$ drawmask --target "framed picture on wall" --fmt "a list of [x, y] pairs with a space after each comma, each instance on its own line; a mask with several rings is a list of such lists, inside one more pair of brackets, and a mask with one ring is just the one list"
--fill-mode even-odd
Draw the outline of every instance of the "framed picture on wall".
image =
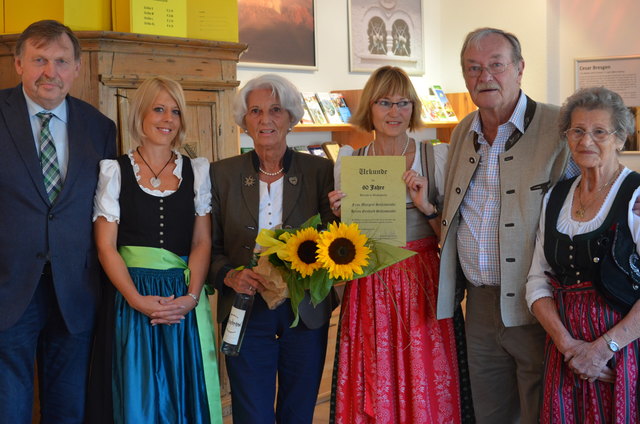
[[391, 65], [400, 67], [412, 75], [422, 75], [424, 71], [422, 13], [422, 0], [348, 0], [350, 67], [350, 72], [368, 72], [384, 65]]
[[317, 59], [315, 37], [315, 0], [238, 0], [239, 42], [248, 44], [248, 49], [240, 58], [240, 66], [304, 69], [317, 69]]

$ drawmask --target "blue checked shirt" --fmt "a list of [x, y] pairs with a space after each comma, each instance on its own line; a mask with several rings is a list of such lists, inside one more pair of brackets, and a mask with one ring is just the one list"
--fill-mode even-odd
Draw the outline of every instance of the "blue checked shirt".
[[512, 115], [507, 122], [499, 126], [497, 135], [491, 146], [484, 137], [481, 125], [480, 115], [476, 114], [475, 118], [471, 125], [470, 130], [478, 134], [480, 160], [460, 208], [460, 221], [457, 237], [458, 251], [462, 268], [467, 279], [474, 285], [500, 285], [500, 279], [499, 236], [498, 236], [500, 209], [499, 155], [504, 152], [506, 142], [516, 128], [523, 133], [524, 129], [524, 116], [526, 108], [526, 97], [521, 90], [520, 98]]
[[[527, 102], [525, 93], [521, 91], [515, 110], [508, 121], [499, 126], [497, 135], [491, 146], [484, 137], [479, 114], [476, 115], [469, 130], [478, 134], [480, 162], [460, 207], [460, 221], [457, 236], [457, 248], [462, 268], [468, 281], [475, 285], [492, 285], [496, 286], [500, 284], [499, 230], [500, 208], [501, 200], [500, 196], [499, 157], [505, 150], [505, 145], [515, 128], [524, 134], [524, 118]], [[563, 177], [567, 178], [579, 174], [579, 169], [571, 159]]]

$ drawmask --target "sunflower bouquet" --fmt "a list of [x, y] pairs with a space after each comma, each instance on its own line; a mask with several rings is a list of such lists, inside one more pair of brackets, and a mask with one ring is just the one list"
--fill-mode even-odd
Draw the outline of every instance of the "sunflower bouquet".
[[358, 224], [330, 223], [325, 231], [317, 230], [321, 225], [320, 215], [315, 215], [304, 223], [299, 229], [289, 229], [261, 230], [256, 239], [257, 244], [261, 246], [260, 261], [254, 270], [264, 275], [269, 280], [274, 292], [279, 292], [275, 299], [266, 302], [275, 307], [289, 296], [295, 317], [292, 327], [298, 324], [298, 307], [308, 289], [314, 306], [323, 301], [329, 294], [334, 284], [367, 276], [414, 255], [414, 252], [374, 240], [359, 231]]

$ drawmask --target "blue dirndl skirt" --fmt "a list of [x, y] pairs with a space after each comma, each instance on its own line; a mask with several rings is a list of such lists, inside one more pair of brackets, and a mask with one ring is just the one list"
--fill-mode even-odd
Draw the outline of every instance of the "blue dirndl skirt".
[[[115, 327], [112, 368], [113, 411], [115, 423], [146, 423], [205, 424], [210, 423], [210, 414], [204, 375], [203, 362], [195, 310], [188, 313], [180, 324], [152, 326], [148, 317], [130, 307], [118, 291], [115, 297]], [[159, 270], [143, 268], [127, 268], [140, 295], [174, 296], [178, 297], [186, 294], [188, 289], [182, 269]], [[204, 295], [202, 301], [208, 301]]]

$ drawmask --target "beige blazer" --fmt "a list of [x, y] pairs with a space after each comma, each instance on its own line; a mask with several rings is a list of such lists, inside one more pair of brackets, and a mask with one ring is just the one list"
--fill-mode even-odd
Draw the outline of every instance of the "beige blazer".
[[[499, 157], [501, 204], [498, 233], [499, 237], [501, 292], [501, 314], [504, 325], [508, 327], [536, 323], [535, 319], [529, 312], [525, 299], [525, 284], [532, 258], [543, 196], [563, 175], [569, 156], [568, 144], [559, 137], [557, 127], [558, 107], [537, 102], [536, 110], [529, 126], [520, 139]], [[480, 158], [474, 146], [474, 133], [469, 131], [472, 122], [478, 111], [466, 116], [454, 131], [450, 147], [441, 230], [442, 243], [437, 314], [438, 319], [452, 317], [456, 306], [460, 299], [455, 299], [456, 285], [464, 287], [465, 279], [458, 262], [457, 247], [457, 234], [460, 206], [478, 165]]]

